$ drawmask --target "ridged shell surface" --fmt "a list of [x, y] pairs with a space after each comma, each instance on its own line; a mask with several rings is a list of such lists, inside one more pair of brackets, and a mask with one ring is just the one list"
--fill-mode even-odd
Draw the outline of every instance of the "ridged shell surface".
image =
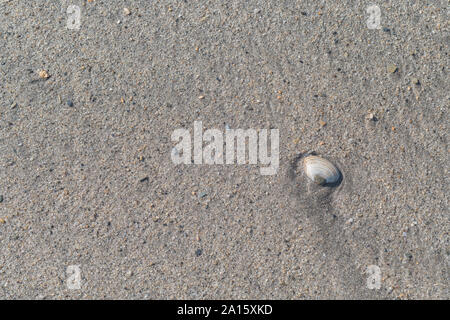
[[325, 184], [330, 184], [334, 183], [338, 181], [340, 177], [340, 173], [338, 169], [329, 161], [323, 158], [316, 156], [311, 155], [304, 158], [303, 163], [304, 169], [306, 174], [311, 180], [320, 185]]

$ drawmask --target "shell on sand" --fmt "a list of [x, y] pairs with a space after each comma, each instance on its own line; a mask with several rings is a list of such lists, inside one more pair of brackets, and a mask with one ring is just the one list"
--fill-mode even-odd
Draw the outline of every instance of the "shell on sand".
[[340, 177], [340, 173], [338, 169], [329, 161], [323, 158], [313, 155], [305, 157], [303, 161], [303, 165], [305, 172], [309, 179], [320, 185], [336, 183]]

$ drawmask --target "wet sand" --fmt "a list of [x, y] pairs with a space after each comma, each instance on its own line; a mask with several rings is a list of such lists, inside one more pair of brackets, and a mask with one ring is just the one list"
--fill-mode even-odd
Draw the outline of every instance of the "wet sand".
[[[449, 299], [449, 240], [448, 167], [449, 45], [448, 2], [435, 1], [426, 5], [404, 1], [378, 3], [381, 15], [379, 29], [368, 28], [370, 1], [197, 1], [65, 1], [47, 4], [0, 0], [0, 299], [361, 299]], [[193, 131], [194, 121], [202, 121], [204, 129], [279, 129], [280, 166], [276, 175], [261, 175], [260, 165], [174, 165], [171, 159], [173, 131], [182, 127]], [[301, 165], [301, 154], [314, 151], [332, 161], [343, 173], [342, 183], [332, 188], [318, 187], [307, 179]], [[80, 6], [80, 29], [67, 29], [68, 5]], [[67, 288], [68, 266], [80, 266], [80, 290]], [[380, 288], [367, 284], [369, 265], [380, 271]]]

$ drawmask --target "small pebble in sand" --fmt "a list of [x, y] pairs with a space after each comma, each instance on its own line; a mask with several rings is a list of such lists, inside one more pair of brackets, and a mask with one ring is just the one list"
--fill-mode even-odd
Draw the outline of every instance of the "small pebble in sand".
[[322, 120], [320, 120], [319, 123], [321, 127], [327, 126], [325, 125], [328, 123]]
[[0, 224], [5, 224], [6, 221], [4, 219], [0, 218]]
[[205, 96], [203, 95], [202, 95], [197, 98], [201, 100], [205, 98]]
[[124, 8], [123, 11], [124, 15], [130, 15], [131, 13], [131, 12], [128, 8]]
[[373, 121], [377, 121], [377, 119], [373, 113], [369, 113], [366, 117], [366, 120]]
[[389, 73], [395, 73], [398, 69], [399, 68], [395, 65], [393, 64], [389, 64], [391, 65], [388, 65], [387, 69]]
[[3, 201], [3, 195], [0, 195], [0, 203], [4, 202]]
[[69, 107], [73, 107], [74, 104], [73, 103], [71, 100], [67, 100], [67, 104]]
[[413, 84], [419, 86], [420, 84], [420, 83], [419, 79], [415, 78], [412, 78], [411, 81]]
[[195, 252], [195, 254], [198, 258], [202, 253], [202, 250], [201, 249], [197, 249]]
[[49, 78], [49, 74], [46, 72], [48, 71], [42, 70], [39, 72], [39, 76], [41, 79], [45, 79]]

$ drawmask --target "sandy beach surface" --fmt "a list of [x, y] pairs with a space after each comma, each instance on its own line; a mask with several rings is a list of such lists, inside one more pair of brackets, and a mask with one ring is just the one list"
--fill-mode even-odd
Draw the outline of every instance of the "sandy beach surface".
[[[0, 299], [449, 299], [449, 116], [449, 1], [296, 1], [292, 0], [228, 1], [108, 1], [94, 0], [32, 1], [0, 0]], [[279, 167], [275, 175], [261, 175], [261, 164], [174, 164], [171, 156], [177, 143], [171, 140], [174, 130], [186, 128], [193, 135], [194, 123], [202, 121], [203, 130], [214, 129], [224, 133], [229, 129], [279, 130]], [[343, 175], [337, 186], [317, 186], [306, 177], [302, 163], [305, 153], [313, 151], [335, 163]]]

